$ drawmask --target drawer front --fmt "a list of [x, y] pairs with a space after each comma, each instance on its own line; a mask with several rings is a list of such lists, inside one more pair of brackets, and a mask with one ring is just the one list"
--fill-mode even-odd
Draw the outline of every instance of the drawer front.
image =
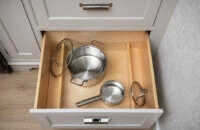
[[[39, 28], [47, 29], [53, 27], [61, 27], [65, 28], [66, 27], [70, 28], [81, 27], [79, 28], [88, 27], [97, 27], [101, 28], [106, 27], [152, 27], [159, 7], [161, 0], [122, 0], [92, 0], [94, 1], [88, 0], [58, 0], [60, 1], [52, 0], [30, 0], [38, 23]], [[84, 4], [80, 7], [80, 3]], [[111, 3], [113, 5], [106, 5]]]
[[114, 109], [110, 110], [102, 109], [53, 109], [31, 109], [30, 111], [38, 122], [39, 123], [44, 127], [57, 128], [100, 128], [98, 127], [105, 128], [150, 128], [157, 120], [163, 112], [163, 110], [161, 109]]

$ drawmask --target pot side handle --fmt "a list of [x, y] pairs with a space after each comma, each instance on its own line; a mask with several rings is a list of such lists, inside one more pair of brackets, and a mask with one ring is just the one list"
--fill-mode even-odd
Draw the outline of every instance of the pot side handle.
[[88, 82], [88, 80], [81, 80], [83, 81], [79, 84], [73, 81], [75, 78], [72, 77], [70, 80], [71, 83], [76, 85], [79, 86], [83, 86], [85, 82]]

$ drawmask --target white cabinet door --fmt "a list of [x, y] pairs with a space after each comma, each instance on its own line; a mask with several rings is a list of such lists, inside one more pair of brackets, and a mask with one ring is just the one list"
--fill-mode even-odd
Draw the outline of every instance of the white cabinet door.
[[[161, 0], [91, 0], [52, 0], [31, 0], [31, 4], [36, 17], [38, 24], [39, 29], [50, 29], [52, 30], [56, 28], [57, 30], [65, 28], [66, 29], [91, 29], [114, 28], [112, 29], [139, 27], [146, 29], [149, 27], [153, 27], [154, 23], [159, 7]], [[98, 8], [106, 8], [106, 6], [110, 9], [95, 9]], [[94, 8], [87, 11], [86, 8]], [[112, 3], [112, 7], [110, 7], [109, 3]], [[84, 6], [80, 7], [81, 2]]]
[[9, 63], [20, 62], [32, 62], [39, 61], [40, 51], [35, 37], [28, 19], [26, 13], [24, 9], [23, 3], [19, 0], [1, 0], [0, 3], [0, 41], [9, 54]]

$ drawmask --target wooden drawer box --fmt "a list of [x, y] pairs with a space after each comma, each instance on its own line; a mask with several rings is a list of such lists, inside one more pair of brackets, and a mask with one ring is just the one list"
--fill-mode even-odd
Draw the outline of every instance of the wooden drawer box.
[[[154, 22], [158, 11], [161, 0], [91, 0], [58, 0], [60, 1], [54, 0], [31, 0], [31, 3], [39, 28], [44, 30], [51, 29], [57, 29], [68, 28], [68, 30], [71, 28], [81, 28], [81, 29], [85, 28], [89, 29], [90, 28], [112, 28], [120, 27], [118, 28], [127, 27], [127, 28], [134, 27], [153, 27]], [[83, 10], [83, 7], [80, 7], [79, 3], [88, 4], [107, 4], [112, 3], [112, 7], [107, 10], [98, 9], [92, 10]]]
[[[157, 120], [163, 112], [163, 110], [159, 109], [153, 68], [151, 54], [150, 43], [148, 33], [144, 32], [132, 32], [125, 31], [117, 32], [112, 31], [106, 32], [82, 31], [80, 32], [73, 31], [69, 32], [47, 32], [44, 34], [42, 44], [41, 61], [39, 70], [37, 87], [34, 108], [29, 111], [43, 127], [60, 128], [150, 128]], [[108, 58], [108, 67], [103, 80], [97, 85], [90, 87], [79, 87], [74, 85], [69, 82], [69, 72], [64, 70], [61, 66], [66, 63], [65, 58], [64, 58], [68, 50], [63, 45], [59, 52], [58, 57], [61, 65], [55, 69], [59, 72], [63, 72], [63, 75], [55, 78], [50, 73], [50, 60], [52, 53], [57, 43], [65, 37], [67, 37], [77, 41], [88, 42], [95, 39], [102, 42], [104, 51]], [[86, 98], [97, 95], [103, 82], [108, 80], [116, 80], [122, 82], [125, 88], [125, 97], [119, 105], [113, 106], [106, 105], [101, 101], [89, 104], [77, 109], [75, 103]], [[143, 107], [137, 107], [131, 99], [130, 86], [133, 81], [137, 81], [141, 83], [144, 88], [148, 89], [146, 103]], [[82, 121], [91, 119], [107, 119], [109, 120], [107, 124], [86, 124]]]

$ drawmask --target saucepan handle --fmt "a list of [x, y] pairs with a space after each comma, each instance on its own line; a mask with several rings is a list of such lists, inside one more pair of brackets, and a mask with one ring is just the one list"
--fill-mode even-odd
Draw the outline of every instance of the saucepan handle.
[[90, 44], [91, 45], [92, 45], [96, 46], [102, 50], [104, 50], [103, 45], [104, 44], [96, 40], [92, 40]]
[[78, 86], [83, 86], [85, 82], [89, 81], [87, 80], [82, 80], [80, 84], [79, 84], [75, 82], [74, 81], [75, 78], [73, 76], [70, 80], [70, 82]]
[[92, 97], [81, 101], [76, 103], [77, 107], [78, 107], [91, 103], [96, 101], [101, 100], [101, 95], [97, 95], [97, 96]]

